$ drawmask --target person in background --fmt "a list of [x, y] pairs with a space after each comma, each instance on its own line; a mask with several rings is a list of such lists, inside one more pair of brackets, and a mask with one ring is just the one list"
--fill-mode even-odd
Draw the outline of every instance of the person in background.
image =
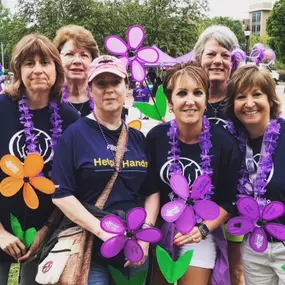
[[[62, 132], [80, 117], [67, 103], [61, 103], [64, 80], [64, 72], [61, 62], [59, 52], [49, 39], [42, 35], [31, 34], [22, 38], [17, 44], [12, 54], [11, 69], [14, 75], [11, 85], [0, 96], [0, 130], [1, 134], [0, 147], [0, 160], [5, 155], [9, 154], [15, 156], [23, 163], [27, 155], [31, 153], [39, 153], [44, 161], [44, 167], [41, 175], [49, 179], [52, 169], [53, 153]], [[45, 190], [25, 187], [13, 188], [14, 194], [7, 191], [4, 186], [6, 174], [0, 169], [0, 186], [1, 190], [0, 201], [0, 285], [6, 285], [8, 280], [9, 272], [12, 263], [21, 263], [20, 278], [20, 285], [36, 285], [35, 278], [37, 271], [37, 258], [48, 235], [52, 231], [54, 224], [58, 218], [59, 211], [54, 207], [50, 195], [37, 190]], [[36, 235], [30, 246], [25, 245], [12, 227], [14, 218], [18, 220], [23, 231], [36, 230]], [[37, 208], [29, 199], [32, 194], [32, 197], [38, 196], [39, 204]], [[35, 167], [38, 163], [32, 162]]]
[[[194, 47], [193, 52], [194, 59], [204, 69], [208, 76], [210, 85], [209, 92], [209, 100], [205, 114], [211, 122], [225, 127], [226, 116], [224, 112], [224, 104], [228, 82], [231, 76], [236, 71], [231, 68], [231, 50], [239, 47], [238, 41], [236, 36], [228, 27], [220, 25], [215, 25], [207, 28], [205, 30], [200, 36]], [[226, 232], [228, 240], [228, 248], [232, 285], [244, 285], [244, 281], [243, 268], [240, 251], [240, 244], [242, 241], [242, 237], [234, 237]]]
[[77, 111], [80, 116], [85, 116], [91, 113], [94, 108], [94, 103], [88, 85], [88, 73], [91, 62], [99, 56], [100, 52], [96, 41], [90, 31], [81, 26], [73, 25], [67, 25], [57, 30], [56, 35], [54, 39], [54, 43], [60, 52], [61, 58], [65, 73], [65, 85], [63, 89], [63, 99], [68, 102], [73, 109]]
[[159, 77], [158, 76], [155, 80], [155, 83], [152, 90], [152, 96], [155, 97], [158, 89], [162, 84], [162, 79]]

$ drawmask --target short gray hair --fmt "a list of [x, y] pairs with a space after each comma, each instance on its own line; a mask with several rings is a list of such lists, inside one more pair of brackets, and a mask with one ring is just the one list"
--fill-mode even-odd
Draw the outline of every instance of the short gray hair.
[[214, 25], [205, 29], [203, 33], [199, 36], [199, 38], [194, 47], [193, 52], [193, 56], [195, 61], [200, 64], [201, 62], [201, 58], [204, 51], [205, 45], [209, 40], [214, 39], [222, 46], [228, 50], [230, 51], [234, 48], [240, 47], [236, 36], [228, 27], [221, 25]]

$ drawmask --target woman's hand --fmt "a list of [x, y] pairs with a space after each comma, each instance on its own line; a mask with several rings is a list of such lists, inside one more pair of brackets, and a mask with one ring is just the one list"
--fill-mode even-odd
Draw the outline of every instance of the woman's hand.
[[49, 231], [47, 226], [43, 226], [37, 233], [34, 241], [32, 244], [25, 255], [18, 259], [18, 262], [24, 263], [36, 258], [38, 253], [40, 252], [45, 242]]
[[20, 241], [20, 239], [15, 236], [4, 229], [2, 229], [0, 233], [0, 248], [9, 255], [13, 257], [16, 261], [17, 260], [26, 254], [26, 248], [24, 244]]
[[127, 261], [124, 265], [124, 267], [129, 267], [127, 266], [134, 267], [138, 267], [142, 266], [145, 262], [148, 256], [149, 252], [149, 243], [139, 240], [138, 242], [142, 248], [143, 250], [143, 258], [140, 262], [134, 263], [130, 261]]
[[191, 232], [185, 235], [184, 235], [180, 233], [176, 234], [174, 238], [174, 244], [178, 246], [181, 246], [188, 243], [199, 243], [203, 238], [203, 237], [198, 227], [194, 227]]

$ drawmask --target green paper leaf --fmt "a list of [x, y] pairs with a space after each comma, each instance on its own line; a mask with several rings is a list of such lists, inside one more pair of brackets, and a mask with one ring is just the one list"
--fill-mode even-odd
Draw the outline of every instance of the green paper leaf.
[[162, 117], [163, 118], [165, 117], [167, 109], [167, 98], [163, 90], [163, 86], [161, 85], [158, 89], [156, 93], [156, 104], [160, 114]]
[[18, 219], [14, 215], [10, 213], [10, 217], [11, 227], [13, 234], [20, 239], [21, 242], [25, 241], [24, 240], [24, 230], [23, 232], [22, 227]]
[[150, 104], [142, 102], [136, 102], [134, 105], [140, 112], [149, 117], [152, 119], [156, 120], [161, 121], [161, 116], [159, 114], [155, 105]]
[[127, 280], [123, 274], [118, 270], [111, 266], [108, 266], [108, 268], [114, 281], [115, 281], [116, 285], [144, 285], [147, 277], [147, 271], [145, 270], [139, 272], [135, 274], [135, 275], [131, 280]]
[[34, 228], [30, 228], [25, 232], [24, 237], [24, 243], [27, 249], [28, 248], [31, 246], [35, 239], [37, 232], [35, 228], [33, 227]]
[[156, 249], [156, 254], [159, 267], [163, 275], [169, 283], [174, 283], [182, 277], [188, 269], [193, 255], [193, 250], [188, 251], [179, 258], [176, 262], [172, 260], [172, 259], [168, 253], [168, 252], [159, 246], [157, 246]]
[[284, 265], [280, 267], [282, 268], [281, 269], [285, 271], [285, 265]]

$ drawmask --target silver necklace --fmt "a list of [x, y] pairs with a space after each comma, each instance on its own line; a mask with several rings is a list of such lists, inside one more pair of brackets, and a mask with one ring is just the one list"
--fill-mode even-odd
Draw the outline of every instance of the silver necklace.
[[224, 102], [225, 98], [223, 98], [218, 105], [217, 108], [215, 108], [211, 105], [215, 103], [210, 104], [212, 103], [208, 102], [208, 103], [213, 110], [214, 112], [215, 118], [217, 118], [217, 115], [219, 111], [219, 109], [222, 103]]
[[[104, 139], [105, 142], [107, 146], [107, 150], [108, 148], [112, 154], [114, 161], [114, 167], [117, 172], [120, 172], [122, 168], [122, 163], [124, 159], [124, 155], [119, 168], [116, 167], [117, 164], [116, 155], [117, 148], [115, 152], [112, 148], [113, 147], [109, 147], [110, 145], [105, 135], [103, 130], [95, 113], [93, 109], [93, 114], [99, 128], [101, 134]], [[121, 120], [125, 127], [126, 127], [127, 135], [127, 139], [125, 145], [125, 150], [127, 150], [128, 140], [128, 131], [129, 131], [128, 127], [124, 121], [125, 120]], [[125, 152], [126, 154], [126, 151]]]
[[79, 110], [77, 110], [77, 108], [72, 104], [74, 103], [68, 102], [71, 107], [81, 116], [81, 113], [84, 106], [86, 102], [83, 102]]

